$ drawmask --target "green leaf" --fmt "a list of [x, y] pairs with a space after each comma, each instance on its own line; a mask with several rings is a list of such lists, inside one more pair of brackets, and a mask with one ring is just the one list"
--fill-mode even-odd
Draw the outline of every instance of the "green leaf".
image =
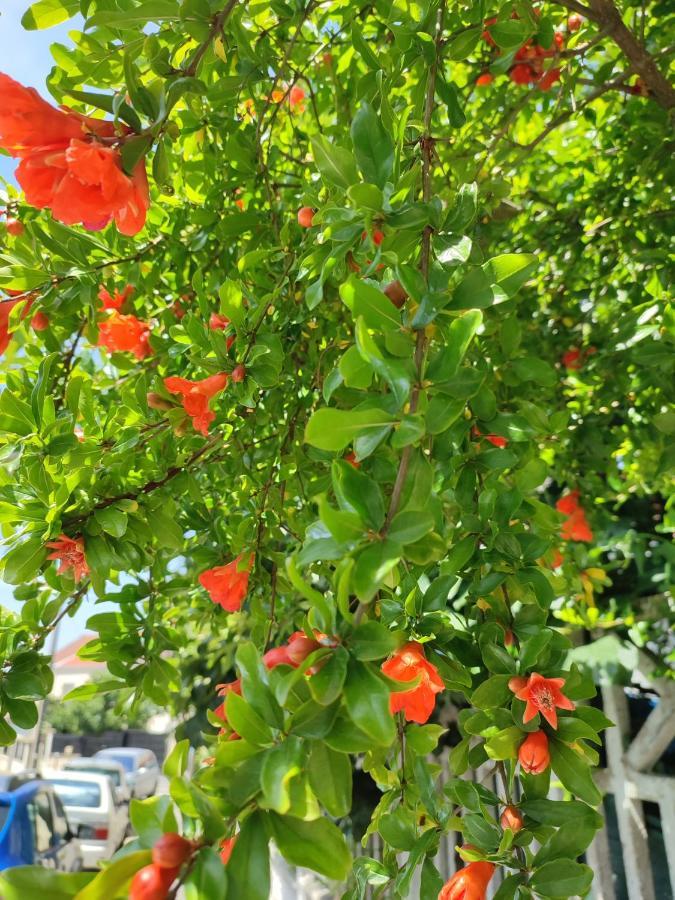
[[394, 147], [392, 139], [384, 127], [380, 118], [368, 103], [363, 103], [352, 120], [351, 133], [356, 159], [365, 181], [382, 188], [391, 176], [394, 158]]
[[26, 729], [30, 729], [34, 727], [38, 720], [38, 709], [36, 703], [28, 700], [11, 699], [5, 696], [4, 701], [5, 709], [14, 724], [20, 728]]
[[348, 754], [337, 752], [321, 741], [316, 741], [312, 743], [307, 769], [310, 785], [319, 801], [332, 816], [339, 818], [348, 814], [352, 805], [352, 766]]
[[[352, 859], [344, 837], [338, 827], [323, 817], [313, 821], [303, 821], [297, 818], [270, 813], [267, 820], [270, 834], [281, 853], [290, 864], [311, 869], [329, 878], [340, 881], [346, 878], [351, 868]], [[252, 897], [248, 893], [242, 892], [237, 899]]]
[[454, 319], [447, 330], [446, 344], [433, 359], [428, 368], [427, 377], [434, 382], [447, 381], [455, 375], [464, 358], [474, 336], [482, 324], [483, 316], [479, 310], [470, 310]]
[[126, 533], [128, 521], [127, 514], [112, 506], [95, 510], [94, 514], [94, 518], [105, 532], [116, 538], [122, 537]]
[[368, 604], [373, 598], [390, 572], [397, 564], [402, 554], [401, 546], [389, 540], [372, 542], [358, 554], [352, 574], [352, 587], [360, 601]]
[[250, 743], [257, 746], [262, 746], [272, 743], [273, 738], [271, 730], [265, 722], [246, 701], [244, 698], [234, 693], [230, 692], [227, 697], [226, 705], [228, 720], [234, 730]]
[[2, 559], [3, 577], [5, 581], [11, 584], [19, 584], [29, 582], [34, 578], [45, 560], [47, 553], [43, 539], [39, 537], [33, 537], [25, 541], [6, 554]]
[[184, 883], [184, 891], [186, 900], [200, 900], [207, 897], [211, 900], [223, 900], [226, 896], [229, 867], [225, 868], [219, 855], [213, 847], [204, 847], [199, 852]]
[[96, 875], [92, 872], [75, 872], [71, 873], [59, 872], [39, 866], [19, 866], [6, 869], [0, 874], [0, 896], [5, 900], [23, 900], [27, 898], [39, 896], [49, 900], [72, 900]]
[[21, 23], [25, 30], [35, 30], [49, 28], [62, 22], [76, 15], [80, 9], [79, 0], [39, 0], [29, 7], [23, 15]]
[[154, 796], [143, 800], [132, 798], [129, 809], [131, 823], [143, 848], [150, 849], [162, 834], [169, 832], [177, 832], [178, 827], [171, 798], [166, 794]]
[[393, 652], [400, 644], [400, 633], [391, 631], [386, 625], [376, 621], [369, 621], [361, 623], [352, 633], [349, 644], [351, 652], [358, 660], [379, 660]]
[[487, 709], [504, 706], [512, 699], [513, 695], [508, 686], [508, 682], [511, 676], [505, 674], [501, 675], [494, 675], [485, 680], [473, 693], [470, 699], [471, 705], [479, 709]]
[[318, 169], [324, 180], [330, 184], [346, 189], [358, 182], [359, 178], [355, 160], [352, 154], [347, 150], [331, 143], [322, 135], [313, 135], [311, 139], [312, 152]]
[[120, 152], [124, 172], [129, 175], [132, 175], [136, 167], [144, 158], [152, 146], [153, 142], [152, 136], [148, 135], [144, 135], [135, 137], [125, 141]]
[[390, 425], [394, 422], [394, 417], [379, 409], [353, 410], [343, 410], [325, 408], [315, 411], [306, 425], [304, 441], [322, 450], [341, 451], [359, 435]]
[[401, 331], [401, 314], [384, 293], [365, 281], [352, 276], [340, 286], [340, 296], [347, 307], [351, 310], [354, 321], [361, 317], [365, 320], [366, 324], [375, 331]]
[[547, 863], [534, 871], [528, 884], [539, 896], [547, 898], [568, 898], [576, 896], [584, 896], [590, 887], [593, 879], [593, 871], [589, 866], [578, 863], [570, 859], [559, 859]]
[[163, 765], [163, 772], [168, 777], [181, 776], [185, 774], [189, 757], [190, 745], [189, 739], [184, 739], [176, 743], [167, 757]]
[[270, 866], [267, 830], [268, 816], [256, 811], [242, 821], [227, 867], [227, 900], [269, 900], [270, 890]]
[[298, 738], [289, 737], [282, 743], [265, 752], [261, 773], [261, 785], [263, 797], [262, 805], [283, 814], [289, 811], [291, 806], [290, 781], [300, 775], [302, 771], [302, 745]]
[[580, 820], [586, 820], [593, 824], [596, 829], [602, 827], [603, 820], [601, 815], [590, 806], [580, 801], [575, 800], [569, 801], [558, 801], [547, 799], [524, 800], [519, 804], [521, 811], [527, 816], [544, 825], [549, 825], [557, 827], [568, 822]]
[[333, 486], [339, 505], [344, 511], [356, 513], [365, 524], [371, 529], [377, 531], [382, 527], [385, 518], [384, 499], [379, 485], [370, 477], [343, 460], [338, 460], [333, 463], [331, 471]]
[[379, 744], [387, 747], [393, 741], [395, 734], [395, 723], [389, 707], [390, 690], [382, 677], [368, 664], [352, 660], [349, 665], [347, 678], [344, 689], [344, 694], [347, 711], [354, 724]]
[[2, 681], [2, 686], [5, 692], [10, 698], [28, 700], [39, 700], [44, 698], [49, 691], [49, 687], [37, 671], [32, 672], [11, 670]]
[[579, 798], [593, 806], [597, 806], [601, 802], [602, 796], [593, 781], [590, 767], [582, 755], [555, 738], [549, 738], [549, 749], [551, 757], [551, 767], [566, 789]]
[[413, 543], [434, 529], [434, 518], [431, 513], [423, 510], [415, 511], [399, 512], [392, 520], [387, 534], [391, 540], [402, 545]]
[[219, 289], [218, 293], [220, 301], [220, 312], [229, 319], [238, 330], [242, 327], [246, 318], [246, 313], [243, 301], [243, 297], [241, 289], [237, 283], [227, 278]]
[[585, 852], [595, 835], [596, 829], [595, 823], [588, 819], [584, 818], [562, 824], [538, 850], [532, 862], [534, 867], [538, 867], [548, 862], [562, 858], [568, 858], [575, 859]]
[[83, 888], [76, 894], [73, 900], [108, 900], [116, 895], [119, 891], [139, 869], [149, 864], [152, 858], [150, 850], [140, 850], [126, 855], [111, 862], [106, 868], [101, 871]]

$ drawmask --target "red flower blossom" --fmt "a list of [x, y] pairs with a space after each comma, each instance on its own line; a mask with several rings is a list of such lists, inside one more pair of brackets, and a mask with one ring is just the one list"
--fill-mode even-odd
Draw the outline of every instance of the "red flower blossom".
[[267, 669], [272, 669], [279, 665], [287, 665], [295, 668], [298, 665], [290, 659], [287, 646], [280, 646], [269, 650], [262, 656], [263, 663]]
[[480, 87], [488, 86], [494, 81], [494, 77], [490, 72], [485, 72], [480, 74], [476, 80], [476, 85]]
[[542, 773], [547, 769], [550, 764], [550, 755], [548, 745], [548, 739], [546, 735], [543, 731], [539, 730], [528, 735], [519, 747], [518, 757], [521, 767], [526, 773], [537, 775]]
[[230, 320], [225, 316], [215, 312], [211, 314], [209, 321], [209, 328], [212, 330], [225, 330], [230, 324]]
[[524, 725], [531, 720], [540, 712], [552, 728], [557, 729], [557, 720], [556, 707], [565, 710], [575, 710], [575, 704], [564, 695], [561, 690], [565, 684], [565, 678], [547, 678], [533, 672], [527, 677], [514, 677], [509, 680], [509, 687], [515, 694], [518, 699], [526, 702], [526, 707], [523, 718]]
[[224, 865], [228, 864], [235, 843], [238, 837], [236, 836], [222, 840], [220, 844], [220, 858]]
[[104, 347], [111, 352], [131, 352], [137, 359], [141, 360], [153, 353], [147, 341], [150, 331], [149, 323], [139, 320], [136, 316], [120, 314], [117, 310], [113, 310], [110, 316], [99, 325], [99, 335], [98, 346]]
[[305, 91], [297, 85], [294, 85], [289, 92], [288, 98], [291, 109], [301, 113], [305, 112], [305, 106], [304, 102], [305, 96]]
[[220, 373], [197, 381], [192, 381], [176, 376], [171, 376], [164, 379], [164, 384], [169, 393], [182, 395], [182, 404], [185, 411], [191, 418], [194, 429], [206, 437], [209, 426], [215, 419], [215, 414], [209, 407], [209, 400], [226, 388], [228, 381], [228, 373]]
[[253, 553], [249, 556], [247, 564], [241, 563], [245, 556], [241, 554], [228, 564], [212, 568], [200, 574], [199, 581], [209, 594], [212, 601], [231, 613], [240, 609], [247, 593], [250, 571], [253, 561]]
[[422, 724], [426, 723], [434, 709], [435, 701], [435, 694], [442, 692], [445, 687], [436, 667], [427, 661], [422, 646], [415, 642], [409, 642], [393, 654], [381, 667], [383, 673], [394, 680], [404, 682], [416, 682], [415, 686], [407, 690], [392, 692], [390, 696], [390, 709], [393, 714], [403, 710], [406, 720]]
[[80, 223], [90, 230], [99, 230], [114, 219], [119, 230], [125, 235], [134, 235], [143, 227], [149, 203], [148, 186], [144, 160], [139, 161], [130, 177], [123, 171], [120, 150], [103, 144], [98, 139], [124, 138], [125, 134], [117, 135], [114, 123], [86, 117], [67, 109], [56, 109], [42, 99], [33, 88], [27, 88], [0, 72], [0, 145], [11, 155], [22, 159], [15, 173], [28, 203], [38, 208], [51, 208], [54, 217], [68, 225]]
[[526, 85], [532, 82], [536, 81], [536, 75], [532, 67], [524, 63], [518, 63], [509, 70], [509, 78], [515, 83], [521, 85]]
[[12, 310], [21, 300], [12, 301], [4, 300], [0, 302], [0, 356], [5, 352], [9, 344], [11, 336], [9, 329], [9, 322]]
[[83, 537], [71, 538], [62, 533], [57, 539], [48, 542], [44, 545], [54, 551], [46, 557], [50, 560], [60, 560], [60, 565], [57, 570], [58, 575], [64, 574], [72, 569], [74, 581], [78, 581], [83, 577], [89, 574], [90, 570], [85, 557], [85, 547]]
[[15, 237], [21, 236], [23, 234], [25, 229], [23, 223], [19, 219], [12, 217], [8, 217], [6, 223], [6, 229], [9, 234]]
[[574, 370], [578, 370], [582, 368], [583, 354], [579, 348], [571, 348], [563, 354], [561, 358], [561, 362], [567, 369]]
[[134, 286], [128, 285], [120, 292], [116, 287], [112, 296], [103, 285], [98, 292], [98, 297], [103, 303], [103, 310], [119, 310], [125, 302], [134, 292]]
[[560, 80], [561, 74], [561, 68], [555, 67], [547, 70], [538, 81], [537, 84], [538, 88], [543, 91], [547, 91]]
[[500, 448], [505, 448], [508, 444], [508, 439], [499, 435], [493, 434], [489, 434], [483, 435], [476, 425], [472, 429], [472, 434], [476, 437], [482, 437], [494, 446]]
[[361, 463], [357, 460], [355, 452], [351, 451], [343, 457], [345, 462], [349, 463], [353, 467], [358, 470], [361, 466]]
[[556, 504], [556, 509], [568, 518], [561, 527], [561, 537], [565, 540], [585, 541], [589, 542], [593, 540], [593, 534], [583, 508], [579, 503], [580, 492], [575, 490], [561, 497]]
[[556, 569], [561, 567], [565, 559], [559, 549], [555, 549], [552, 557], [550, 565], [552, 569]]
[[495, 866], [491, 863], [482, 861], [476, 861], [468, 864], [453, 875], [441, 890], [438, 896], [438, 900], [485, 900], [487, 888], [495, 870]]

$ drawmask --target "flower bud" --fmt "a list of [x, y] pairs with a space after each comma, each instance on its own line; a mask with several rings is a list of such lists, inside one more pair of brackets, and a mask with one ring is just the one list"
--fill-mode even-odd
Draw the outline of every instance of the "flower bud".
[[401, 309], [408, 297], [407, 293], [398, 280], [388, 282], [384, 289], [384, 293], [396, 308]]
[[43, 331], [49, 328], [50, 320], [46, 313], [39, 311], [31, 318], [31, 327], [37, 332]]
[[178, 868], [164, 868], [151, 864], [140, 869], [134, 876], [131, 882], [129, 893], [129, 900], [163, 900], [168, 896], [170, 887], [178, 873]]
[[304, 228], [308, 228], [312, 226], [314, 214], [314, 210], [310, 207], [306, 206], [299, 209], [297, 216], [298, 224]]
[[193, 849], [193, 843], [176, 833], [164, 833], [155, 843], [152, 850], [152, 857], [153, 863], [161, 868], [172, 869], [179, 867], [189, 858]]
[[303, 632], [297, 632], [289, 638], [287, 651], [288, 657], [293, 665], [299, 665], [313, 652], [321, 647], [321, 644], [316, 640], [308, 638]]
[[242, 382], [245, 378], [246, 374], [246, 367], [242, 364], [238, 364], [232, 371], [231, 375], [231, 379], [234, 383], [238, 383]]
[[540, 730], [529, 734], [520, 746], [518, 754], [518, 758], [522, 768], [527, 774], [541, 774], [550, 766], [550, 758], [547, 735]]
[[515, 834], [523, 828], [524, 823], [524, 819], [522, 814], [518, 808], [512, 805], [510, 805], [505, 807], [500, 818], [500, 822], [501, 826], [504, 830], [509, 829]]
[[173, 408], [173, 404], [156, 392], [149, 392], [146, 396], [146, 400], [149, 407], [158, 410], [168, 410]]
[[18, 236], [22, 235], [25, 229], [21, 221], [15, 218], [8, 218], [6, 222], [6, 228], [8, 233], [13, 236]]

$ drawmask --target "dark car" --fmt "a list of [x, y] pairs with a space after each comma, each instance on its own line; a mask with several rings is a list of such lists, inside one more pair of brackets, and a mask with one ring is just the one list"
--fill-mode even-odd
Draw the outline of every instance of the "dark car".
[[59, 871], [69, 872], [78, 871], [82, 868], [82, 858], [79, 842], [71, 830], [62, 804], [52, 786], [32, 775], [7, 776], [0, 776], [0, 870], [25, 865], [37, 865]]

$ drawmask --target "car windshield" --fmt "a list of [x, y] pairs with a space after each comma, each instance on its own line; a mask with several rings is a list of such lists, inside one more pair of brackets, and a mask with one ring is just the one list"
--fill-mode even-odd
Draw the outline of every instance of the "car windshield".
[[121, 780], [119, 771], [105, 767], [93, 765], [79, 766], [72, 766], [73, 770], [78, 771], [104, 775], [110, 778], [114, 786], [119, 787]]
[[52, 781], [56, 792], [65, 806], [88, 807], [95, 808], [99, 806], [101, 802], [101, 791], [98, 784], [91, 782], [81, 782], [69, 781], [65, 779], [60, 779]]
[[113, 760], [122, 765], [126, 772], [133, 772], [134, 768], [134, 763], [135, 757], [122, 754], [105, 753], [105, 758]]

